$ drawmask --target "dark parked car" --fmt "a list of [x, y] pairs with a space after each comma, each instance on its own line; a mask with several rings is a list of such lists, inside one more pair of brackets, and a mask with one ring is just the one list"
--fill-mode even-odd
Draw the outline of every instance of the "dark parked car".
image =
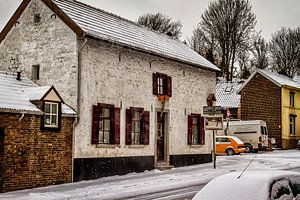
[[297, 150], [298, 148], [300, 151], [300, 140], [298, 140], [297, 146]]

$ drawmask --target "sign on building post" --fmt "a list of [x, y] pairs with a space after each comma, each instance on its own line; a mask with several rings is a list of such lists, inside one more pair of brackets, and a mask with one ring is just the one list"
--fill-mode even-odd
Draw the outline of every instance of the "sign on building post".
[[213, 153], [212, 151], [214, 169], [216, 169], [216, 147], [215, 142], [216, 138], [215, 136], [216, 132], [214, 131], [219, 130], [223, 130], [223, 117], [220, 106], [204, 106], [203, 108], [203, 112], [205, 116], [205, 120], [206, 124], [205, 129], [208, 130], [213, 130]]

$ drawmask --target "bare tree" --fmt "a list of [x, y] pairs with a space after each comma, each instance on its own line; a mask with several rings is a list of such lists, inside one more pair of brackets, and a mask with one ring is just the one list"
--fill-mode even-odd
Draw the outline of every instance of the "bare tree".
[[291, 78], [299, 71], [300, 67], [300, 27], [299, 27], [295, 29], [287, 28], [283, 28], [279, 31], [272, 35], [272, 38], [269, 45], [270, 45], [270, 50], [271, 66], [275, 71], [280, 72], [284, 72]]
[[189, 46], [195, 51], [207, 59], [214, 64], [217, 64], [218, 56], [218, 47], [213, 37], [210, 36], [212, 35], [207, 34], [202, 31], [201, 27], [198, 26], [197, 28], [194, 28], [192, 36], [188, 41]]
[[260, 35], [256, 35], [253, 39], [252, 44], [252, 46], [250, 50], [252, 54], [252, 57], [250, 61], [251, 62], [251, 66], [260, 69], [264, 69], [269, 66], [268, 49], [268, 45], [266, 41]]
[[172, 18], [163, 14], [158, 12], [159, 13], [153, 14], [149, 13], [143, 15], [138, 18], [138, 24], [145, 26], [151, 29], [151, 30], [158, 31], [158, 32], [166, 34], [174, 38], [178, 38], [181, 36], [181, 32], [182, 24], [180, 21], [172, 21]]
[[232, 80], [234, 64], [237, 59], [236, 57], [240, 51], [244, 50], [249, 48], [249, 43], [251, 34], [254, 30], [256, 22], [256, 18], [251, 10], [251, 6], [247, 0], [218, 0], [210, 3], [208, 8], [201, 17], [201, 21], [199, 25], [202, 29], [204, 33], [215, 39], [217, 43], [220, 50], [221, 60], [221, 67], [225, 75], [227, 80]]
[[239, 70], [239, 74], [240, 72], [239, 77], [242, 79], [246, 79], [250, 76], [251, 72], [250, 66], [249, 62], [250, 64], [250, 59], [248, 51], [244, 50], [245, 51], [239, 51], [237, 62], [240, 69]]

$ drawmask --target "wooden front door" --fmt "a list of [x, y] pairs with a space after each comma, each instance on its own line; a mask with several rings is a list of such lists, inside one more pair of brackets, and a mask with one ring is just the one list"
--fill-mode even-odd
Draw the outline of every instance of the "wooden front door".
[[157, 112], [157, 161], [165, 161], [165, 127], [165, 113]]

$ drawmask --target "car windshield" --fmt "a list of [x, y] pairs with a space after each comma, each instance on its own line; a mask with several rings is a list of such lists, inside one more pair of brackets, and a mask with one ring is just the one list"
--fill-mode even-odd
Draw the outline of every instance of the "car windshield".
[[239, 144], [244, 144], [244, 142], [242, 141], [237, 137], [232, 136], [233, 139]]

